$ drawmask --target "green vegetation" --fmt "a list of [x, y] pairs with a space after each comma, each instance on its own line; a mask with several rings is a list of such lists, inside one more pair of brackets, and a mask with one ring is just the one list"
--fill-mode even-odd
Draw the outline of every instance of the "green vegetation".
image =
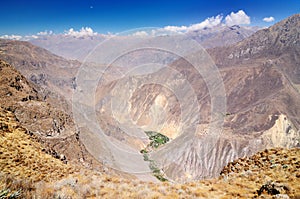
[[19, 198], [21, 195], [21, 190], [13, 192], [12, 193], [10, 189], [3, 189], [1, 190], [0, 191], [0, 199], [12, 199]]
[[146, 131], [145, 133], [147, 134], [150, 140], [151, 140], [150, 145], [153, 148], [157, 148], [162, 145], [163, 145], [169, 141], [169, 138], [166, 136], [160, 133], [159, 133], [152, 131]]
[[221, 113], [222, 116], [225, 117], [233, 115], [233, 113], [225, 112], [227, 113]]
[[150, 161], [150, 160], [147, 153], [145, 153], [143, 154], [144, 160], [145, 161]]
[[168, 180], [164, 177], [162, 172], [161, 171], [157, 166], [154, 161], [154, 160], [149, 159], [149, 157], [148, 153], [167, 143], [169, 140], [170, 139], [166, 136], [160, 133], [153, 131], [148, 131], [144, 132], [146, 133], [150, 140], [151, 140], [149, 145], [144, 149], [143, 149], [139, 152], [142, 153], [144, 158], [144, 161], [148, 161], [149, 163], [149, 167], [151, 170], [154, 176], [159, 180], [163, 182]]
[[149, 160], [150, 163], [149, 166], [152, 171], [153, 175], [159, 180], [163, 182], [165, 181], [169, 181], [163, 176], [163, 174], [159, 168], [158, 168], [153, 160]]

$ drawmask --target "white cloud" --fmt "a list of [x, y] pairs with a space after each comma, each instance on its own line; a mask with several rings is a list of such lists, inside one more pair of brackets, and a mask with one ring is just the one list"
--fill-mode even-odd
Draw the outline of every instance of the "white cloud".
[[[19, 40], [27, 41], [29, 40], [36, 39], [40, 38], [44, 36], [48, 36], [55, 35], [53, 31], [52, 30], [48, 31], [46, 30], [37, 33], [33, 35], [27, 35], [23, 36], [19, 35], [4, 35], [0, 36], [0, 39], [4, 39]], [[83, 27], [78, 31], [77, 31], [72, 28], [71, 27], [68, 31], [64, 31], [64, 35], [78, 37], [92, 36], [101, 35], [94, 31], [89, 27]], [[104, 36], [103, 34], [102, 36]]]
[[26, 41], [33, 39], [38, 39], [39, 37], [39, 35], [27, 35], [23, 36], [17, 35], [2, 35], [4, 36], [0, 36], [1, 40], [2, 39], [19, 40]]
[[186, 26], [165, 26], [163, 29], [167, 31], [178, 32], [187, 31], [188, 27]]
[[203, 22], [196, 24], [194, 24], [188, 27], [188, 31], [192, 31], [201, 29], [206, 28], [210, 28], [218, 25], [222, 23], [221, 22], [223, 18], [223, 16], [222, 15], [218, 15], [214, 17], [210, 17], [203, 21]]
[[95, 32], [91, 29], [93, 28], [87, 27], [83, 27], [78, 31], [76, 31], [72, 28], [71, 28], [67, 31], [65, 31], [65, 35], [77, 37], [93, 36], [97, 35], [97, 32]]
[[235, 13], [233, 12], [231, 12], [231, 14], [226, 16], [225, 19], [225, 24], [229, 26], [238, 25], [246, 24], [250, 24], [251, 23], [250, 18], [243, 10], [239, 10], [239, 11]]
[[263, 18], [263, 21], [266, 22], [272, 22], [276, 19], [274, 17], [270, 16], [271, 17], [267, 17]]
[[46, 31], [42, 31], [36, 34], [39, 36], [43, 36], [52, 35], [53, 33], [53, 32], [51, 29], [50, 31], [44, 30]]
[[221, 24], [223, 17], [222, 15], [218, 15], [216, 16], [210, 17], [199, 23], [193, 24], [189, 26], [166, 26], [162, 29], [165, 31], [168, 31], [180, 33], [191, 31], [199, 30], [205, 28], [210, 28], [218, 25]]
[[5, 39], [16, 40], [21, 40], [23, 37], [19, 35], [2, 35], [4, 36], [0, 36], [1, 39]]
[[144, 37], [150, 35], [145, 31], [140, 31], [133, 33], [132, 36]]
[[37, 39], [40, 37], [37, 35], [28, 35], [26, 36], [25, 36], [21, 39], [24, 40]]

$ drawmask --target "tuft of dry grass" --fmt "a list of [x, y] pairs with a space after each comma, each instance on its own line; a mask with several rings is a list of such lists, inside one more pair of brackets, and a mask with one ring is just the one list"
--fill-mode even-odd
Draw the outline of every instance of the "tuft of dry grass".
[[7, 190], [8, 193], [7, 193], [6, 197], [2, 197], [5, 198], [9, 198], [13, 195], [17, 196], [14, 198], [18, 198], [19, 197], [27, 199], [32, 198], [32, 196], [34, 193], [36, 189], [34, 184], [32, 181], [22, 180], [17, 180], [14, 176], [10, 175], [0, 175], [0, 192], [3, 191]]

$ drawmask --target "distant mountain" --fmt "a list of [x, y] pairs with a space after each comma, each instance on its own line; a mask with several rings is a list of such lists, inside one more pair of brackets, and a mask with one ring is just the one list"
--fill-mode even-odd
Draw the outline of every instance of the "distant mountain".
[[101, 35], [90, 36], [82, 37], [77, 37], [66, 35], [49, 35], [51, 36], [46, 36], [31, 40], [29, 42], [37, 46], [39, 46], [48, 50], [56, 54], [68, 59], [83, 61], [86, 56], [100, 43], [105, 40], [105, 37]]
[[[87, 36], [83, 37], [78, 37], [67, 35], [49, 35], [30, 40], [29, 42], [37, 46], [39, 46], [68, 59], [83, 61], [86, 57], [95, 47], [109, 37], [102, 35]], [[188, 38], [191, 38], [199, 42], [205, 48], [210, 48], [220, 46], [225, 46], [233, 44], [238, 42], [246, 38], [251, 35], [259, 29], [258, 27], [251, 27], [235, 26], [229, 27], [224, 25], [221, 25], [210, 28], [206, 28], [195, 31], [192, 31], [185, 33]]]
[[253, 59], [259, 60], [260, 59], [264, 59], [267, 65], [271, 65], [276, 66], [277, 69], [282, 72], [286, 75], [288, 80], [290, 80], [294, 83], [299, 84], [300, 82], [299, 54], [300, 33], [300, 15], [297, 14], [282, 21], [267, 29], [260, 30], [254, 35], [248, 38], [244, 41], [234, 46], [212, 50], [211, 53], [220, 67], [224, 67], [235, 64], [236, 65], [241, 64], [245, 65], [250, 62], [253, 62]]
[[247, 27], [236, 25], [232, 26], [220, 25], [210, 28], [205, 28], [200, 30], [188, 32], [187, 35], [188, 36], [197, 41], [206, 49], [221, 46], [226, 46], [234, 44], [248, 37], [261, 28], [257, 27]]

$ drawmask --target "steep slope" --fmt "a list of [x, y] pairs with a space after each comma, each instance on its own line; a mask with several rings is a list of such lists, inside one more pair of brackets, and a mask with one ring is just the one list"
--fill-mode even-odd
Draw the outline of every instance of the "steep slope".
[[42, 143], [48, 153], [57, 158], [63, 156], [65, 161], [84, 165], [101, 169], [101, 165], [91, 157], [79, 139], [79, 133], [70, 115], [64, 111], [52, 106], [52, 104], [42, 98], [37, 91], [38, 89], [31, 83], [26, 80], [26, 78], [10, 65], [0, 59], [0, 106], [2, 110], [11, 112], [16, 120], [29, 135], [34, 135], [39, 142]]
[[13, 111], [19, 121], [27, 128], [33, 133], [38, 134], [44, 137], [48, 136], [55, 137], [67, 137], [76, 133], [75, 127], [71, 117], [66, 113], [58, 109], [54, 108], [39, 95], [37, 91], [37, 88], [27, 81], [25, 77], [23, 76], [16, 70], [10, 65], [1, 60], [0, 62], [1, 70], [1, 77], [0, 82], [1, 90], [0, 94], [1, 96], [0, 105], [4, 108]]
[[[46, 98], [50, 95], [61, 100], [63, 99], [59, 96], [64, 96], [64, 98], [69, 99], [71, 96], [72, 92], [76, 86], [74, 78], [80, 63], [76, 61], [70, 61], [58, 56], [53, 54], [45, 49], [35, 46], [27, 42], [6, 40], [0, 39], [0, 59], [4, 60], [9, 63], [13, 65], [18, 70], [30, 81], [34, 83], [39, 85], [40, 90], [39, 92], [45, 96], [42, 97]], [[61, 108], [65, 108], [63, 107], [67, 105], [63, 101]]]
[[[263, 93], [254, 90], [258, 99], [265, 98], [266, 95], [273, 96], [271, 100], [275, 104], [281, 101], [280, 105], [275, 107], [281, 112], [288, 114], [294, 125], [299, 129], [299, 122], [296, 118], [298, 117], [299, 109], [298, 104], [296, 99], [299, 97], [300, 69], [299, 65], [300, 63], [299, 56], [300, 58], [300, 15], [297, 14], [282, 21], [267, 29], [261, 30], [252, 36], [234, 46], [226, 48], [220, 48], [212, 49], [210, 52], [217, 64], [221, 68], [228, 68], [223, 70], [225, 77], [230, 77], [231, 74], [228, 74], [231, 68], [237, 71], [241, 71], [240, 75], [245, 72], [254, 74], [258, 77], [262, 75], [260, 82], [260, 88]], [[258, 78], [254, 80], [243, 81], [239, 83], [240, 87], [244, 84], [253, 84], [258, 86], [257, 82]], [[229, 105], [229, 111], [235, 112], [234, 105]], [[239, 97], [246, 96], [244, 91], [242, 95], [238, 95]], [[253, 98], [249, 93], [247, 98]], [[263, 76], [265, 74], [270, 74], [268, 77]], [[274, 102], [276, 98], [281, 99]], [[252, 99], [252, 101], [257, 101], [256, 99]], [[279, 91], [275, 94], [275, 90]], [[244, 101], [249, 101], [244, 98]], [[291, 110], [291, 104], [293, 107]]]
[[26, 129], [22, 127], [13, 113], [2, 108], [0, 108], [0, 146], [1, 144], [0, 153], [1, 158], [0, 163], [1, 175], [7, 174], [12, 175], [18, 179], [25, 179], [30, 180], [34, 182], [41, 181], [48, 181], [61, 179], [69, 174], [74, 172], [76, 168], [72, 168], [70, 165], [65, 164], [60, 160], [53, 157], [49, 154], [47, 154], [45, 149], [38, 141], [37, 143], [37, 138], [33, 139], [33, 138]]
[[[10, 72], [6, 71], [3, 77], [8, 76], [7, 81], [3, 82], [3, 106], [10, 106], [17, 107], [14, 112], [23, 125], [31, 132], [37, 135], [41, 138], [41, 142], [50, 147], [53, 153], [63, 154], [67, 157], [68, 161], [72, 161], [102, 170], [102, 164], [93, 157], [87, 152], [86, 147], [82, 143], [82, 134], [90, 133], [85, 129], [80, 128], [74, 123], [71, 106], [71, 101], [73, 92], [76, 88], [75, 75], [80, 65], [79, 61], [69, 61], [61, 57], [55, 55], [44, 49], [35, 46], [27, 42], [0, 40], [0, 59], [2, 56], [5, 60], [9, 60], [16, 64], [16, 68], [29, 80], [27, 82], [34, 88], [39, 97], [37, 102], [32, 97], [23, 100], [26, 102], [21, 102], [23, 97], [15, 97], [23, 95], [11, 95], [6, 93], [5, 88], [14, 77], [9, 76]], [[96, 145], [95, 149], [102, 152], [102, 145]], [[117, 171], [115, 172], [124, 175], [122, 172]], [[132, 178], [131, 174], [125, 176]]]
[[269, 28], [261, 30], [255, 34], [234, 46], [223, 48], [212, 49], [210, 52], [219, 67], [246, 66], [249, 64], [254, 65], [259, 64], [263, 64], [266, 66], [272, 66], [282, 72], [283, 72], [292, 83], [299, 84], [299, 56], [300, 36], [299, 32], [300, 28], [300, 14], [297, 14], [282, 21]]

